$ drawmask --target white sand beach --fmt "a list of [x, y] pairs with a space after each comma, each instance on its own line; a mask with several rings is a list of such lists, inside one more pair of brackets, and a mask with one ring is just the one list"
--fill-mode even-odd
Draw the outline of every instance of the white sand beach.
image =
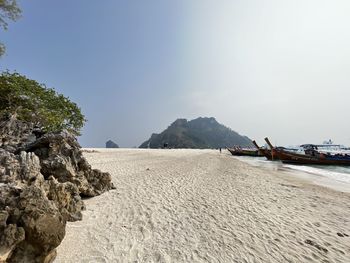
[[62, 243], [58, 248], [58, 255], [55, 262], [223, 262], [350, 262], [350, 194], [313, 184], [303, 179], [278, 171], [271, 171], [239, 161], [225, 151], [201, 150], [95, 149], [100, 152], [86, 152], [85, 155], [92, 166], [111, 173], [116, 189], [85, 201], [87, 208], [84, 212], [82, 221], [67, 224], [67, 233]]

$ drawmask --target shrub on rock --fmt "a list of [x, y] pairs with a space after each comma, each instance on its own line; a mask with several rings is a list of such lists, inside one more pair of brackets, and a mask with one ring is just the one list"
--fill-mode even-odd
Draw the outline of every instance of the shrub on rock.
[[66, 130], [76, 135], [80, 135], [80, 130], [83, 126], [86, 120], [77, 104], [71, 101], [63, 95], [58, 93], [53, 88], [47, 88], [46, 86], [17, 73], [3, 72], [0, 76], [0, 115], [16, 115], [19, 120], [30, 122], [43, 128], [47, 132]]

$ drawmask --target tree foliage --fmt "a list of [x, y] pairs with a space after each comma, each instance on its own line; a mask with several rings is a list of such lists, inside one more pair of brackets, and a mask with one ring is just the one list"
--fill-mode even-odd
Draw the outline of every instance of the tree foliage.
[[[16, 21], [20, 16], [21, 15], [21, 11], [17, 4], [17, 0], [0, 0], [0, 27], [1, 27], [5, 30], [7, 30], [8, 26], [8, 20]], [[2, 43], [0, 43], [0, 56], [4, 55], [5, 49], [5, 45]]]
[[77, 104], [71, 101], [63, 95], [58, 93], [53, 88], [47, 88], [44, 84], [40, 84], [34, 80], [31, 80], [17, 73], [3, 72], [0, 76], [0, 115], [16, 115], [18, 119], [31, 122], [39, 126], [43, 127], [45, 131], [58, 131], [66, 129], [76, 135], [80, 135], [80, 130], [86, 121], [85, 118]]

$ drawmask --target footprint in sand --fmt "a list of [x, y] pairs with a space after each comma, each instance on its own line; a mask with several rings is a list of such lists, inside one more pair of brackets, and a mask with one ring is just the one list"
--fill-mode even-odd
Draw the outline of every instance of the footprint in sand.
[[328, 249], [327, 249], [316, 243], [316, 242], [309, 239], [305, 239], [307, 240], [303, 241], [307, 244], [315, 247], [319, 250], [325, 253], [329, 252], [328, 251]]
[[337, 235], [340, 237], [347, 237], [350, 235], [346, 235], [348, 234], [338, 232]]
[[92, 251], [92, 254], [96, 254], [94, 255], [89, 256], [91, 257], [86, 258], [82, 258], [82, 262], [101, 263], [107, 263], [108, 261], [109, 260], [105, 257], [101, 255], [101, 256], [98, 254], [102, 254], [98, 251]]
[[321, 226], [321, 223], [319, 222], [314, 222], [314, 224], [313, 222], [314, 226], [319, 227]]
[[166, 253], [162, 253], [162, 252], [157, 251], [153, 253], [152, 257], [154, 262], [171, 262], [171, 258]]
[[151, 235], [150, 236], [150, 231], [144, 227], [142, 225], [141, 227], [140, 225], [139, 230], [142, 235], [142, 240], [145, 241], [143, 240], [147, 240], [149, 239]]

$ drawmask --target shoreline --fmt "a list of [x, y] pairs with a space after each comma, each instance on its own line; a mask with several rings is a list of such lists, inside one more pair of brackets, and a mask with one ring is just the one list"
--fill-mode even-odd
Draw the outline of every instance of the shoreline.
[[[338, 191], [343, 192], [350, 193], [350, 183], [347, 183], [330, 178], [316, 173], [311, 171], [299, 169], [301, 167], [308, 167], [306, 166], [285, 165], [278, 161], [268, 161], [264, 160], [264, 162], [259, 163], [255, 163], [253, 159], [257, 157], [250, 158], [248, 157], [237, 157], [231, 156], [235, 158], [240, 161], [247, 163], [252, 166], [266, 170], [267, 172], [271, 171], [275, 171], [282, 172], [281, 174], [289, 177], [301, 179], [307, 183], [332, 189]], [[350, 177], [350, 173], [348, 176]]]
[[280, 171], [283, 171], [291, 176], [297, 177], [303, 180], [311, 185], [316, 185], [320, 187], [323, 187], [337, 191], [346, 193], [350, 193], [350, 185], [345, 183], [341, 182], [322, 176], [316, 174], [311, 172], [302, 171], [298, 171], [291, 168], [284, 168]]
[[350, 194], [313, 184], [308, 181], [280, 171], [272, 171], [255, 167], [216, 150], [200, 150], [94, 149], [98, 151], [84, 154], [92, 166], [110, 172], [116, 189], [86, 201], [87, 210], [83, 212], [83, 221], [68, 223], [66, 237], [58, 248], [58, 255], [55, 262], [120, 262], [140, 261], [163, 262], [205, 262], [210, 261], [233, 262], [251, 261], [266, 262], [301, 262], [308, 261], [315, 262], [324, 260], [346, 262], [350, 254], [349, 242], [350, 226]]

